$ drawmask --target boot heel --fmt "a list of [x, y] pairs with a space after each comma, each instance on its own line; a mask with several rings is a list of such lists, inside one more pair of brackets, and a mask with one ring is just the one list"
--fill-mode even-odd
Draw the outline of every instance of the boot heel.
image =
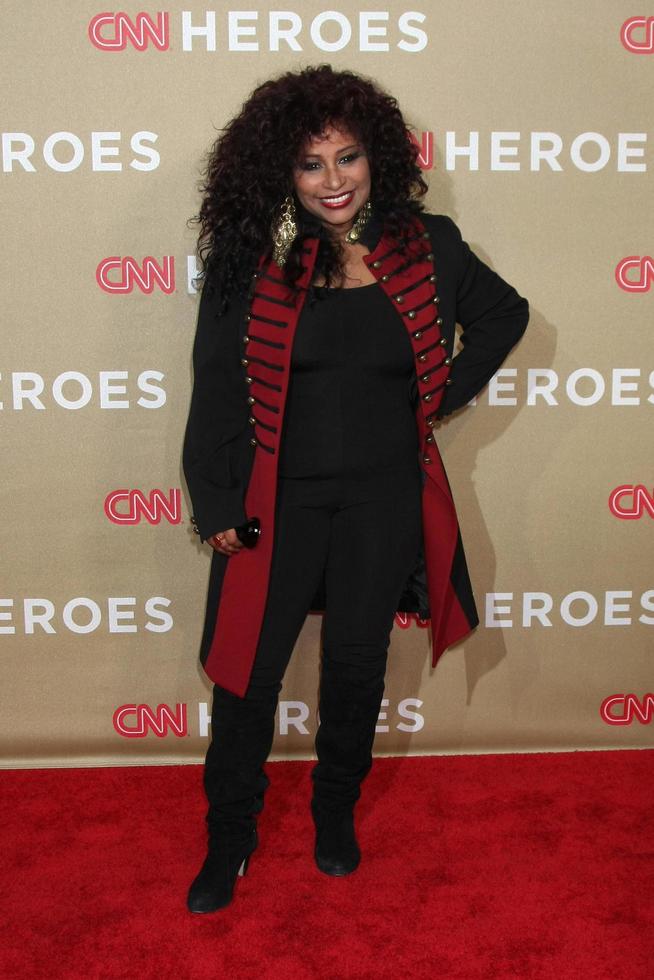
[[214, 848], [210, 848], [201, 870], [192, 883], [187, 898], [187, 908], [194, 913], [209, 913], [225, 907], [232, 901], [236, 881], [245, 875], [251, 855], [257, 845], [256, 831], [249, 843], [250, 850], [237, 865], [229, 853], [229, 844], [225, 844], [224, 840], [218, 843]]

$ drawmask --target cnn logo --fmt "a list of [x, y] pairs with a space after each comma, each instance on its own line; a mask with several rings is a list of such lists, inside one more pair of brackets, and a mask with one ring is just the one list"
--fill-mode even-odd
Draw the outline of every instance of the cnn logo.
[[622, 45], [629, 52], [637, 54], [654, 54], [654, 17], [631, 17], [621, 25], [620, 36]]
[[434, 136], [433, 132], [427, 131], [422, 131], [419, 138], [409, 131], [409, 137], [411, 141], [418, 149], [417, 164], [423, 170], [431, 170], [434, 166]]
[[611, 493], [609, 499], [609, 508], [612, 514], [621, 520], [631, 520], [640, 519], [645, 513], [654, 519], [654, 489], [651, 494], [644, 485], [622, 485], [615, 488]]
[[164, 738], [169, 732], [179, 738], [188, 735], [187, 712], [187, 707], [185, 703], [177, 703], [174, 710], [166, 704], [159, 704], [154, 709], [146, 704], [126, 704], [117, 708], [113, 715], [113, 726], [118, 735], [128, 738], [144, 738], [150, 732], [158, 738]]
[[98, 286], [105, 292], [112, 294], [127, 294], [132, 292], [135, 287], [145, 294], [151, 294], [156, 286], [165, 294], [171, 294], [175, 289], [175, 265], [173, 256], [164, 256], [160, 264], [153, 256], [146, 256], [140, 263], [132, 256], [112, 256], [104, 259], [97, 266], [95, 275]]
[[161, 489], [153, 489], [147, 495], [139, 489], [121, 489], [115, 490], [108, 494], [104, 502], [104, 511], [106, 516], [112, 523], [122, 525], [138, 525], [144, 518], [150, 525], [158, 525], [163, 518], [170, 524], [177, 525], [181, 523], [181, 492], [179, 488], [171, 488], [166, 495]]
[[628, 256], [620, 261], [616, 267], [615, 272], [616, 282], [621, 289], [627, 292], [648, 292], [654, 278], [654, 259], [649, 256]]
[[101, 13], [92, 18], [88, 27], [88, 36], [93, 46], [102, 51], [124, 51], [128, 44], [138, 51], [145, 51], [151, 42], [155, 50], [164, 51], [169, 49], [169, 16], [167, 12], [160, 11], [154, 19], [144, 12], [137, 13], [133, 20], [124, 12], [111, 13], [107, 12]]
[[638, 720], [641, 724], [650, 724], [654, 715], [654, 694], [647, 693], [640, 699], [634, 694], [617, 694], [607, 697], [600, 706], [600, 715], [607, 724], [615, 726], [621, 726], [630, 725], [634, 720]]
[[419, 628], [427, 628], [430, 624], [430, 620], [420, 618], [417, 613], [396, 612], [394, 619], [395, 625], [402, 629], [409, 629], [413, 623]]

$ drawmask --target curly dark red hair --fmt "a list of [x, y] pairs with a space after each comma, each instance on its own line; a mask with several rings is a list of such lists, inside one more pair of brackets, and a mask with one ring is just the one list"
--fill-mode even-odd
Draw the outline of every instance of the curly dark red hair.
[[[282, 202], [293, 189], [293, 168], [307, 139], [322, 135], [329, 124], [350, 130], [364, 145], [371, 170], [371, 203], [376, 214], [381, 217], [388, 231], [401, 237], [413, 215], [424, 209], [420, 199], [428, 190], [417, 163], [418, 147], [409, 137], [407, 126], [395, 99], [370, 80], [349, 71], [336, 71], [328, 64], [285, 73], [258, 86], [235, 117], [223, 129], [210, 150], [201, 188], [203, 197], [199, 214], [193, 219], [200, 224], [198, 248], [203, 276], [216, 285], [225, 304], [232, 294], [246, 289], [260, 255], [271, 250], [271, 230], [278, 218]], [[342, 249], [323, 233], [318, 221], [297, 204], [299, 232], [283, 270], [287, 283], [293, 287], [301, 272], [301, 244], [306, 235], [317, 235], [321, 239], [316, 266], [328, 283], [336, 282], [342, 273]]]

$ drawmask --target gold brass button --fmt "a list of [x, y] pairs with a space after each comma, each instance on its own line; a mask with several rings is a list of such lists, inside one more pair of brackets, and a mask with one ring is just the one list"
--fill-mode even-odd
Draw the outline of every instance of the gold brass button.
[[430, 377], [430, 373], [426, 373], [420, 377], [420, 381], [424, 383], [428, 381]]
[[250, 439], [250, 445], [255, 446], [257, 445], [257, 441], [255, 438], [251, 438], [253, 439]]
[[435, 441], [435, 439], [432, 431], [426, 437], [425, 442], [433, 444]]
[[410, 319], [415, 319], [417, 314], [416, 313], [414, 310], [412, 310], [407, 313], [407, 317]]
[[404, 297], [399, 294], [394, 297], [394, 298], [397, 303], [400, 304], [404, 302]]
[[452, 364], [452, 358], [448, 357], [446, 357], [443, 363], [444, 363], [444, 365], [448, 366]]
[[252, 318], [251, 314], [248, 313], [245, 317], [245, 322], [249, 322]]
[[256, 400], [254, 397], [250, 396], [247, 399], [247, 401], [250, 405], [255, 404]]
[[424, 239], [428, 239], [429, 237], [429, 233], [428, 231], [424, 231], [422, 234], [422, 238]]
[[448, 386], [452, 385], [454, 382], [453, 380], [448, 378], [445, 382], [445, 385]]
[[381, 263], [382, 264], [380, 260], [375, 260], [372, 264], [373, 268], [377, 269], [381, 267]]
[[434, 417], [427, 417], [425, 421], [427, 425], [431, 428], [435, 427], [436, 422], [436, 418]]
[[440, 327], [443, 323], [443, 319], [440, 317], [439, 316], [436, 320], [436, 324]]
[[428, 356], [427, 354], [420, 354], [422, 355], [418, 355], [417, 359], [421, 362], [425, 362], [427, 360]]
[[248, 336], [247, 334], [243, 336], [243, 341], [245, 344], [249, 343], [250, 339], [249, 334]]
[[431, 274], [429, 277], [429, 281], [433, 283], [437, 282], [437, 278], [436, 274]]
[[385, 274], [381, 276], [381, 282], [386, 283], [389, 279], [390, 278], [388, 274]]
[[256, 418], [252, 416], [250, 416], [248, 420], [248, 421], [251, 425], [255, 425], [256, 423]]
[[242, 358], [241, 360], [241, 364], [246, 367], [248, 366], [249, 362], [250, 361], [246, 358]]
[[447, 338], [443, 337], [439, 340], [439, 344], [442, 346], [446, 346], [447, 342]]
[[249, 384], [253, 383], [254, 379], [250, 376], [246, 376], [245, 379], [246, 383]]
[[257, 270], [253, 272], [252, 277], [254, 279], [255, 279], [259, 278], [260, 274], [261, 273]]
[[426, 256], [426, 259], [429, 261], [433, 261], [434, 257], [434, 256], [433, 252], [429, 252]]
[[422, 396], [422, 397], [424, 401], [428, 402], [432, 400], [432, 395], [428, 393]]
[[433, 303], [436, 304], [440, 303], [440, 298], [439, 296], [435, 296], [432, 300]]
[[427, 455], [423, 455], [423, 461], [425, 464], [429, 464], [432, 462], [431, 457], [430, 457]]
[[422, 331], [418, 330], [418, 331], [413, 332], [412, 336], [416, 339], [420, 339], [422, 335]]

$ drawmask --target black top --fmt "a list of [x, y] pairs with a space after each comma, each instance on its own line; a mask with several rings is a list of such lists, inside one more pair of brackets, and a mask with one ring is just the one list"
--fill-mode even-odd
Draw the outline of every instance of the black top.
[[291, 356], [291, 365], [278, 472], [280, 477], [323, 482], [326, 487], [335, 480], [350, 493], [364, 492], [368, 498], [406, 488], [419, 480], [418, 435], [414, 409], [411, 404], [410, 382], [415, 373], [414, 356], [406, 329], [380, 285], [374, 283], [357, 288], [331, 289], [316, 287], [318, 297], [313, 304], [308, 297], [298, 321]]

